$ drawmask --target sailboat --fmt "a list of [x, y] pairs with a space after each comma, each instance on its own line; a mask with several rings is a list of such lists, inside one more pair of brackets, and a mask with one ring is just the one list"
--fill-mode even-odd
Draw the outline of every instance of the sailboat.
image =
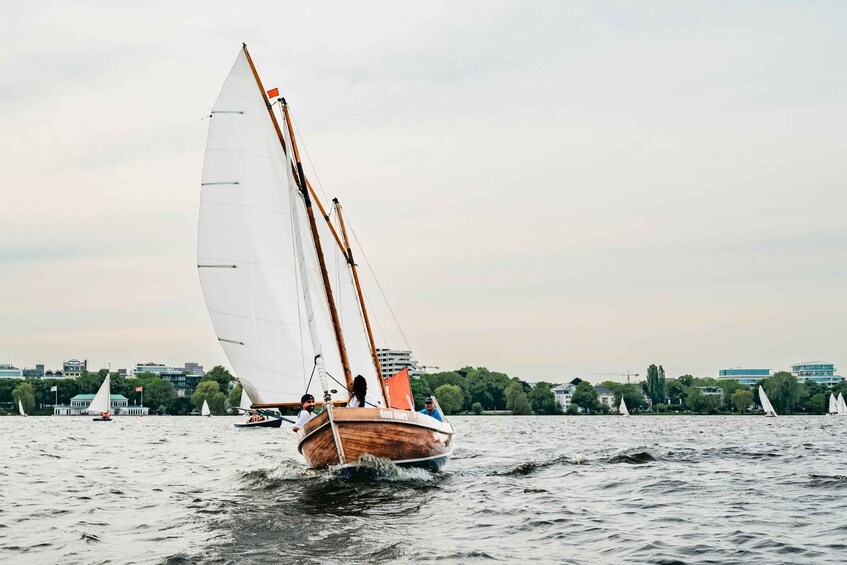
[[99, 417], [92, 418], [95, 421], [112, 421], [110, 409], [111, 405], [110, 380], [110, 376], [108, 373], [93, 399], [86, 410], [90, 414], [99, 414]]
[[201, 415], [203, 416], [210, 417], [211, 413], [206, 399], [204, 399], [204, 401], [203, 405], [201, 409]]
[[23, 416], [27, 416], [27, 415], [23, 407], [21, 399], [20, 398], [18, 399], [19, 415]]
[[827, 415], [838, 415], [838, 403], [836, 399], [836, 395], [834, 393], [830, 393], [829, 400], [828, 411]]
[[766, 417], [776, 417], [777, 415], [762, 386], [760, 384], [758, 389], [760, 401], [762, 405]]
[[[240, 411], [251, 415], [251, 420], [246, 422], [234, 423], [235, 427], [242, 429], [249, 428], [280, 428], [283, 421], [281, 417], [273, 417], [269, 412], [265, 411], [258, 412], [252, 409], [252, 403], [245, 389], [243, 387], [239, 407]], [[263, 419], [257, 420], [253, 420], [252, 415], [258, 414]]]
[[842, 416], [847, 416], [847, 403], [846, 403], [842, 393], [839, 392], [837, 400], [837, 415]]
[[621, 400], [619, 406], [619, 414], [625, 416], [630, 416], [630, 414], [626, 405], [625, 400], [623, 396], [621, 396]]
[[[245, 45], [238, 55], [212, 109], [202, 178], [198, 241], [198, 269], [204, 296], [219, 342], [255, 408], [300, 408], [302, 394], [310, 393], [324, 410], [297, 431], [298, 450], [311, 468], [353, 464], [365, 453], [403, 465], [441, 468], [452, 453], [453, 426], [401, 406], [399, 398], [393, 404], [376, 353], [376, 347], [340, 205], [335, 198], [329, 212], [305, 177], [286, 100], [278, 97], [278, 89], [266, 91]], [[363, 375], [373, 405], [359, 408], [345, 408], [356, 375]]]

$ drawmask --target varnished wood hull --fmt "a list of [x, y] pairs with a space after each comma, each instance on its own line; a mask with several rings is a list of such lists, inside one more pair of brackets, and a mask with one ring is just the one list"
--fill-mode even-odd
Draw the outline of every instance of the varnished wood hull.
[[[355, 463], [362, 455], [368, 454], [391, 461], [398, 465], [440, 469], [447, 461], [452, 453], [453, 427], [449, 424], [415, 412], [375, 408], [333, 408], [333, 423], [342, 447], [345, 464]], [[341, 464], [332, 428], [326, 410], [298, 430], [298, 448], [310, 467], [317, 468]]]

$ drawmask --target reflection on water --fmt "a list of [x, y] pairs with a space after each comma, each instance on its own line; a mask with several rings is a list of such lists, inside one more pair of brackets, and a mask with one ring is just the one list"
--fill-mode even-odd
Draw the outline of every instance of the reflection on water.
[[458, 432], [455, 456], [442, 473], [398, 468], [382, 460], [367, 460], [356, 471], [306, 470], [289, 429], [236, 430], [230, 418], [118, 418], [108, 426], [77, 418], [0, 418], [5, 455], [0, 462], [0, 562], [124, 563], [220, 563], [293, 561], [322, 563], [497, 560], [590, 563], [614, 561], [687, 562], [806, 561], [840, 563], [847, 546], [847, 459], [842, 455], [846, 419], [817, 417], [632, 417], [461, 417], [453, 420]]

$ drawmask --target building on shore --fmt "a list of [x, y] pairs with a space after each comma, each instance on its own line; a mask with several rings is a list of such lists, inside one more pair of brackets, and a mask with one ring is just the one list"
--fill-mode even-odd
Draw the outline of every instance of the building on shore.
[[44, 364], [36, 364], [35, 368], [23, 368], [23, 377], [28, 379], [35, 378], [44, 378], [45, 374]]
[[87, 360], [81, 361], [77, 359], [71, 359], [63, 362], [63, 373], [65, 378], [76, 378], [82, 375], [84, 371], [87, 371]]
[[718, 380], [733, 380], [745, 385], [752, 386], [771, 375], [770, 369], [752, 368], [744, 368], [737, 367], [719, 370]]
[[136, 364], [132, 374], [136, 375], [147, 372], [152, 373], [158, 376], [164, 372], [172, 371], [173, 369], [166, 366], [162, 364], [153, 362]]
[[11, 364], [0, 364], [0, 378], [14, 378], [18, 379], [23, 378], [23, 371], [16, 367]]
[[604, 386], [600, 385], [593, 386], [597, 394], [599, 403], [607, 406], [611, 409], [614, 405], [614, 393], [608, 388]]
[[377, 356], [382, 371], [383, 377], [387, 378], [397, 373], [405, 368], [409, 368], [409, 374], [414, 377], [424, 373], [417, 369], [418, 362], [412, 358], [412, 351], [402, 350], [383, 349], [377, 348]]
[[800, 382], [806, 382], [808, 381], [823, 385], [829, 388], [844, 381], [844, 377], [835, 374], [835, 368], [834, 364], [823, 361], [809, 361], [792, 365], [791, 372]]
[[696, 388], [701, 394], [703, 396], [713, 396], [717, 398], [719, 402], [723, 402], [723, 397], [724, 393], [722, 388], [715, 386], [702, 386]]
[[[54, 406], [54, 415], [68, 415], [73, 416], [80, 415], [84, 415], [88, 407], [94, 398], [96, 394], [78, 394], [71, 399], [70, 405], [62, 405]], [[120, 394], [110, 394], [110, 402], [112, 413], [116, 415], [147, 415], [149, 412], [149, 408], [140, 406], [130, 405], [127, 398]]]
[[171, 371], [159, 373], [159, 377], [163, 380], [170, 382], [174, 388], [179, 398], [190, 398], [194, 392], [198, 384], [202, 379], [204, 375], [188, 374], [181, 370], [171, 370]]
[[552, 389], [555, 399], [561, 406], [565, 412], [570, 404], [573, 393], [576, 389], [576, 385], [569, 383], [553, 387]]

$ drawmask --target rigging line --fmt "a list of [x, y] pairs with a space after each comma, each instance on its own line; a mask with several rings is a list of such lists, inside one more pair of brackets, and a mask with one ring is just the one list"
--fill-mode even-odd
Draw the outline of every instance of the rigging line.
[[[295, 259], [294, 264], [294, 268], [291, 270], [294, 278], [295, 286], [295, 291], [298, 297], [301, 296], [300, 280], [298, 268], [302, 268], [297, 260], [296, 239], [294, 231], [294, 222], [290, 222], [291, 244], [291, 249], [292, 255]], [[300, 351], [304, 352], [303, 322], [299, 299], [297, 303], [298, 325], [298, 334], [300, 341]], [[301, 365], [301, 374], [305, 374], [305, 362], [301, 353], [300, 357]], [[286, 168], [291, 166], [289, 154], [285, 153]], [[285, 124], [285, 117], [280, 103], [279, 111], [282, 118], [282, 123]], [[291, 215], [297, 214], [296, 210], [292, 208], [290, 211]], [[289, 184], [286, 191], [291, 191], [291, 187]], [[291, 203], [291, 199], [289, 195], [289, 203]], [[311, 376], [308, 382], [311, 383]], [[290, 176], [286, 174], [286, 179]], [[306, 390], [308, 393], [308, 385]]]
[[411, 347], [407, 338], [397, 318], [377, 277], [375, 272], [366, 255], [363, 247], [359, 241], [348, 215], [347, 216], [347, 223], [359, 248], [360, 255], [364, 258], [369, 270], [370, 271], [384, 301], [404, 342], [407, 349], [411, 350]]
[[297, 134], [301, 141], [300, 144], [303, 149], [305, 153], [310, 166], [317, 182], [318, 186], [320, 190], [323, 195], [325, 203], [330, 201], [322, 186], [322, 184], [317, 173], [317, 170], [314, 165], [309, 154], [304, 138], [300, 132], [295, 121], [294, 121], [292, 117], [291, 122]]

